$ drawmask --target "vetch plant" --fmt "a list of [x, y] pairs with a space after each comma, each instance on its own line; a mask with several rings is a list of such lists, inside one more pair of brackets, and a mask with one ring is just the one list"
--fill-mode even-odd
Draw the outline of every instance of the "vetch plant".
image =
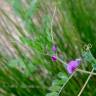
[[[64, 68], [66, 68], [68, 73], [70, 74], [69, 78], [66, 79], [66, 80], [61, 87], [61, 89], [59, 85], [59, 88], [58, 86], [55, 92], [53, 93], [54, 92], [50, 93], [49, 93], [46, 95], [51, 96], [56, 96], [54, 95], [59, 96], [61, 96], [60, 93], [61, 95], [64, 88], [71, 78], [73, 77], [74, 73], [78, 72], [77, 71], [82, 73], [89, 74], [89, 75], [84, 85], [78, 94], [78, 96], [82, 96], [81, 95], [85, 88], [92, 75], [96, 75], [96, 73], [92, 72], [96, 69], [96, 60], [91, 53], [90, 50], [88, 50], [82, 53], [82, 59], [81, 61], [81, 57], [80, 59], [77, 59], [69, 61], [67, 65], [66, 64], [66, 63], [58, 58], [56, 59], [58, 60], [62, 63], [66, 65], [66, 67]], [[89, 71], [83, 70], [78, 68], [80, 64], [83, 59], [85, 61], [91, 63], [93, 68], [91, 72]], [[56, 88], [56, 86], [53, 87]], [[58, 95], [57, 93], [58, 91]]]
[[57, 50], [57, 46], [55, 45], [52, 46], [52, 51], [56, 52]]
[[[54, 56], [53, 54], [51, 58], [53, 60], [51, 61], [56, 61], [57, 59], [56, 52]], [[55, 45], [52, 46], [52, 51], [55, 52], [57, 51], [57, 46]]]
[[57, 59], [56, 55], [53, 55], [51, 58], [53, 62], [54, 60], [54, 63]]
[[[96, 54], [96, 47], [94, 43], [96, 40], [96, 17], [95, 13], [96, 9], [96, 0], [0, 0], [5, 2], [9, 1], [9, 5], [12, 4], [12, 14], [9, 12], [3, 10], [2, 6], [0, 6], [0, 96], [45, 96], [46, 92], [48, 96], [96, 96], [96, 87], [95, 85], [96, 81], [96, 72], [95, 74], [96, 66], [96, 60], [92, 54]], [[89, 46], [85, 46], [86, 50], [82, 53], [82, 49], [81, 44], [89, 42], [93, 44], [92, 50], [90, 50]], [[14, 37], [16, 35], [21, 37], [18, 43]], [[19, 86], [17, 88], [9, 88], [9, 85], [15, 85]], [[81, 54], [81, 62], [76, 62], [79, 60], [73, 58], [78, 58]], [[26, 88], [20, 88], [20, 84], [26, 86]], [[59, 54], [59, 52], [63, 53], [61, 57]], [[3, 86], [3, 84], [8, 84], [8, 86]], [[70, 63], [65, 61], [70, 60]], [[6, 55], [10, 53], [13, 55]], [[29, 88], [28, 86], [35, 86]], [[2, 46], [2, 51], [1, 49]], [[51, 48], [51, 53], [50, 51]]]
[[72, 74], [80, 64], [80, 60], [71, 60], [67, 65], [67, 70], [69, 74]]

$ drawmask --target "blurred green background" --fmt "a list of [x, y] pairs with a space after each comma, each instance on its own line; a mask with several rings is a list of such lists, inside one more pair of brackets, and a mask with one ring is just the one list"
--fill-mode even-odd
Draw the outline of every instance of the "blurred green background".
[[[1, 0], [0, 3], [0, 59], [0, 96], [59, 96], [79, 96], [78, 94], [82, 88], [88, 76], [88, 74], [83, 74], [77, 71], [67, 83], [60, 94], [58, 94], [63, 85], [70, 77], [65, 68], [63, 63], [61, 62], [67, 62], [73, 59], [79, 58], [84, 50], [84, 46], [87, 44], [91, 44], [92, 45], [91, 52], [95, 58], [96, 56], [96, 4], [96, 0]], [[81, 96], [96, 96], [96, 77], [92, 76], [83, 92]], [[82, 62], [82, 63], [80, 67], [81, 69], [91, 71], [92, 67], [90, 63]], [[55, 54], [58, 56], [60, 60], [55, 61], [57, 62], [52, 62], [51, 57], [51, 56]], [[52, 47], [55, 43], [57, 46], [57, 51], [56, 53], [52, 52]]]

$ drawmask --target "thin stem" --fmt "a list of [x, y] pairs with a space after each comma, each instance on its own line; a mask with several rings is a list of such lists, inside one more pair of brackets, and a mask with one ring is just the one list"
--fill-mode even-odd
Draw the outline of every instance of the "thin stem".
[[76, 69], [76, 71], [88, 74], [96, 75], [96, 73], [92, 72], [92, 73], [88, 71], [79, 69]]
[[69, 81], [73, 76], [74, 75], [76, 71], [74, 71], [69, 77], [68, 79], [63, 85], [60, 90], [58, 94], [58, 96], [60, 96], [61, 93], [63, 89]]
[[91, 72], [90, 73], [90, 74], [87, 79], [85, 83], [77, 96], [81, 96], [81, 95], [85, 88], [87, 84], [91, 77], [94, 70], [93, 68]]
[[53, 29], [52, 25], [53, 27], [53, 22], [56, 11], [56, 7], [55, 6], [54, 12], [52, 17], [51, 26], [51, 33], [52, 39], [52, 43], [54, 43], [53, 34]]
[[65, 62], [62, 60], [57, 56], [57, 60], [61, 62], [62, 64], [67, 65], [66, 62]]
[[[56, 55], [58, 62], [59, 60], [62, 64], [67, 65], [66, 62], [65, 62], [62, 60], [57, 56]], [[40, 53], [38, 54], [49, 56], [51, 57], [51, 55], [42, 53]]]

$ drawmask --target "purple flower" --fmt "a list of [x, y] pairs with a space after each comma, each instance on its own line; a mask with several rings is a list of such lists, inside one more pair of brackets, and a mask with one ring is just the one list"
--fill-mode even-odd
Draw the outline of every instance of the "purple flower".
[[81, 60], [79, 59], [75, 59], [77, 60], [73, 60], [69, 62], [67, 66], [67, 70], [69, 74], [72, 74], [79, 65]]
[[57, 59], [56, 55], [54, 55], [51, 57], [52, 61], [56, 61]]
[[55, 51], [57, 50], [57, 46], [55, 45], [52, 46], [52, 51], [56, 52]]

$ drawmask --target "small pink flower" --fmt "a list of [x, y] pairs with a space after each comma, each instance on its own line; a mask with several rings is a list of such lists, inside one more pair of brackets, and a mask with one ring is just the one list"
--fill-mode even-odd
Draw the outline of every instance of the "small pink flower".
[[54, 55], [51, 57], [52, 61], [56, 61], [57, 59], [56, 55]]
[[67, 66], [67, 70], [69, 74], [72, 74], [79, 65], [81, 60], [77, 59], [75, 60], [73, 60], [69, 62]]

